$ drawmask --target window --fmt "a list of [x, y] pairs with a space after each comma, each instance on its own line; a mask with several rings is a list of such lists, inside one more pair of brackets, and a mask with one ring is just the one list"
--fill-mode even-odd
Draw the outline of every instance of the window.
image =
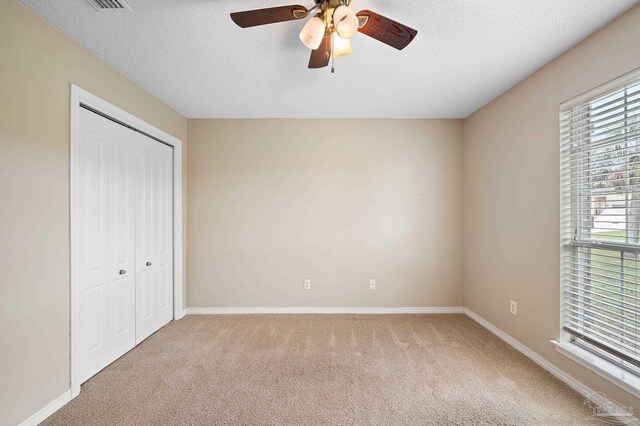
[[634, 78], [600, 91], [597, 95], [587, 94], [562, 106], [560, 116], [562, 263], [562, 329], [571, 342], [610, 360], [640, 375], [640, 77]]

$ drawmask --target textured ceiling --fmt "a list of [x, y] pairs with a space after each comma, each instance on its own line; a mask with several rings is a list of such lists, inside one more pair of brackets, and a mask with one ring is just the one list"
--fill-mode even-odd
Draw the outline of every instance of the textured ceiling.
[[26, 5], [119, 71], [188, 118], [263, 118], [270, 117], [315, 118], [464, 118], [635, 4], [638, 0], [352, 0], [355, 11], [367, 8], [417, 29], [418, 37], [403, 51], [398, 51], [358, 33], [353, 40], [353, 54], [336, 59], [336, 74], [331, 74], [328, 67], [317, 71], [306, 69], [310, 51], [301, 44], [297, 36], [305, 22], [297, 21], [241, 30], [229, 18], [229, 12], [288, 4], [314, 5], [312, 0], [126, 0], [133, 12], [97, 12], [84, 0], [20, 0]]

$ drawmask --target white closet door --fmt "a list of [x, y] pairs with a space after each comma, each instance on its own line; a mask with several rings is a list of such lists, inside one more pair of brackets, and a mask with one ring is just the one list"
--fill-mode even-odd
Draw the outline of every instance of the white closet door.
[[173, 199], [172, 164], [173, 148], [137, 133], [141, 148], [136, 215], [136, 252], [136, 343], [140, 342], [159, 329], [173, 318], [172, 304], [173, 284], [173, 216], [172, 211]]
[[75, 190], [76, 198], [75, 211], [78, 217], [77, 243], [78, 305], [79, 320], [78, 341], [80, 378], [83, 382], [130, 349], [135, 345], [135, 170], [136, 162], [134, 140], [135, 132], [85, 109], [80, 109], [78, 125], [78, 173]]

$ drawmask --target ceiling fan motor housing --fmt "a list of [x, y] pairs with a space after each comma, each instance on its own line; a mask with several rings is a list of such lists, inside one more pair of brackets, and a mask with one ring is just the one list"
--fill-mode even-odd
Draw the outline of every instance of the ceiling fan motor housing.
[[343, 0], [315, 0], [313, 1], [317, 4], [326, 3], [331, 7], [336, 7], [343, 3]]

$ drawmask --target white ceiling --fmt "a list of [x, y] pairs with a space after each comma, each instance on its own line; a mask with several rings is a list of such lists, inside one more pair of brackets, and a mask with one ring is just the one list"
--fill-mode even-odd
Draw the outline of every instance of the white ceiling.
[[624, 11], [637, 4], [636, 0], [352, 0], [352, 6], [356, 11], [367, 8], [417, 29], [419, 35], [404, 51], [397, 51], [359, 33], [352, 39], [354, 54], [336, 59], [336, 74], [331, 74], [329, 69], [307, 70], [310, 51], [301, 44], [297, 35], [305, 22], [296, 21], [246, 29], [238, 28], [229, 17], [230, 12], [289, 4], [314, 5], [312, 0], [127, 0], [133, 12], [97, 12], [84, 0], [20, 0], [25, 4], [113, 67], [188, 118], [464, 118], [505, 91]]

